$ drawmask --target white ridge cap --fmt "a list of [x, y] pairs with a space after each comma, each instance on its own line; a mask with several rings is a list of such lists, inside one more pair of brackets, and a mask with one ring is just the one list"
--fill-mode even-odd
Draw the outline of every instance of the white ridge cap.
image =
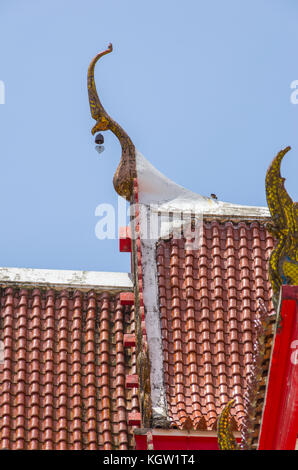
[[132, 277], [130, 273], [116, 272], [79, 271], [75, 270], [58, 270], [44, 269], [20, 268], [0, 267], [0, 286], [8, 286], [10, 285], [35, 288], [33, 287], [51, 287], [61, 290], [67, 288], [78, 289], [86, 291], [89, 290], [118, 292], [120, 291], [133, 289]]
[[187, 212], [191, 211], [204, 216], [224, 217], [225, 218], [230, 217], [232, 221], [234, 218], [251, 219], [259, 219], [270, 218], [270, 213], [268, 207], [249, 206], [230, 203], [221, 201], [195, 193], [174, 182], [165, 176], [154, 167], [140, 152], [136, 151], [136, 157], [137, 173], [139, 189], [139, 203], [151, 206], [151, 211], [158, 212]]

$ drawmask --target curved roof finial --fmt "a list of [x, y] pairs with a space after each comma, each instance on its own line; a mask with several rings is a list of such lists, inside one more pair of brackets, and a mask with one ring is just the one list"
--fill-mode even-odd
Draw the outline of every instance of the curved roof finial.
[[298, 284], [298, 205], [292, 201], [285, 188], [284, 184], [285, 178], [281, 177], [280, 170], [281, 162], [285, 155], [291, 148], [287, 147], [277, 154], [268, 169], [266, 176], [266, 194], [268, 206], [272, 217], [272, 224], [268, 224], [268, 228], [277, 240], [275, 247], [271, 254], [269, 262], [269, 276], [273, 290], [273, 300], [275, 308], [277, 309], [280, 288], [282, 284]]
[[97, 121], [91, 132], [93, 135], [97, 132], [109, 130], [113, 132], [120, 142], [122, 149], [122, 156], [120, 162], [113, 179], [114, 187], [118, 194], [130, 200], [133, 186], [133, 180], [136, 176], [135, 161], [135, 148], [130, 138], [120, 125], [110, 117], [102, 105], [97, 92], [94, 77], [94, 71], [97, 61], [103, 56], [113, 51], [112, 44], [109, 44], [107, 49], [97, 54], [90, 63], [88, 71], [87, 82], [90, 109], [92, 117]]
[[88, 73], [87, 84], [88, 88], [89, 102], [91, 114], [93, 118], [97, 121], [96, 125], [92, 129], [93, 136], [96, 132], [106, 130], [108, 129], [107, 125], [109, 120], [108, 119], [109, 117], [103, 107], [98, 96], [94, 78], [94, 72], [95, 66], [98, 60], [103, 56], [109, 53], [113, 50], [112, 44], [110, 43], [105, 51], [101, 52], [94, 57], [89, 66]]

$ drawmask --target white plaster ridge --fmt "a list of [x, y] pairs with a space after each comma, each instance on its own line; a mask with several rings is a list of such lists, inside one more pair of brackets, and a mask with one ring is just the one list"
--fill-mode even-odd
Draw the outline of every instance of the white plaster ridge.
[[140, 152], [136, 151], [136, 158], [139, 193], [141, 203], [155, 207], [160, 212], [179, 212], [183, 211], [188, 212], [192, 211], [199, 214], [206, 215], [222, 216], [225, 217], [250, 219], [269, 218], [270, 214], [268, 207], [248, 206], [224, 202], [197, 194], [170, 180], [155, 168]]
[[[163, 357], [159, 305], [158, 285], [156, 265], [156, 247], [155, 242], [148, 239], [141, 240], [142, 271], [143, 273], [143, 297], [145, 309], [145, 317], [146, 331], [149, 347], [150, 371], [152, 415], [154, 425], [160, 424], [165, 425], [167, 421], [167, 406], [164, 383], [163, 366]], [[142, 232], [142, 220], [140, 217], [140, 227]]]
[[44, 269], [22, 268], [14, 268], [0, 267], [0, 285], [14, 285], [28, 287], [52, 287], [57, 289], [74, 288], [86, 291], [90, 290], [118, 292], [125, 290], [133, 290], [133, 285], [131, 273], [111, 272], [83, 271], [71, 270], [54, 270]]

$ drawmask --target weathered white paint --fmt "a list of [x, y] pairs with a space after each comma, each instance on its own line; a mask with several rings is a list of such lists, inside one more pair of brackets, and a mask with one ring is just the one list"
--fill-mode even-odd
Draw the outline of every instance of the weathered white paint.
[[86, 291], [93, 289], [97, 291], [106, 291], [117, 292], [125, 290], [133, 290], [132, 278], [130, 273], [112, 272], [83, 271], [65, 270], [32, 269], [30, 268], [14, 268], [0, 267], [0, 285], [14, 285], [28, 287], [52, 287], [56, 289], [75, 288]]
[[253, 219], [253, 220], [270, 217], [269, 209], [265, 207], [248, 206], [229, 203], [217, 200], [197, 194], [177, 184], [163, 175], [140, 153], [136, 152], [137, 169], [139, 190], [141, 198], [140, 202], [147, 205], [151, 205], [153, 210], [157, 210], [160, 212], [193, 212], [207, 216], [238, 218]]
[[[141, 243], [142, 269], [143, 277], [143, 297], [145, 309], [145, 317], [146, 331], [149, 348], [151, 390], [152, 411], [153, 425], [164, 423], [167, 421], [167, 406], [164, 383], [162, 342], [160, 322], [158, 287], [157, 273], [156, 268], [156, 244], [154, 240], [144, 239]], [[142, 218], [140, 218], [140, 233], [142, 233]]]

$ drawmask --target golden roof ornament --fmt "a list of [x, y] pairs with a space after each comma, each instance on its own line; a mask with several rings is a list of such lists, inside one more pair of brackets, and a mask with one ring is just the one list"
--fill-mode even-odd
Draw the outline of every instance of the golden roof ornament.
[[91, 114], [96, 123], [92, 129], [92, 135], [98, 132], [109, 130], [113, 132], [120, 142], [122, 150], [122, 156], [114, 177], [113, 181], [116, 192], [128, 200], [130, 200], [133, 186], [133, 180], [136, 176], [135, 159], [135, 147], [130, 138], [120, 125], [109, 116], [102, 105], [97, 92], [94, 77], [95, 66], [98, 60], [103, 56], [113, 51], [112, 44], [109, 44], [107, 49], [99, 53], [94, 57], [89, 66], [87, 80], [89, 102]]
[[[291, 148], [287, 147], [277, 154], [268, 169], [266, 176], [266, 194], [268, 206], [271, 214], [272, 222], [267, 224], [267, 228], [276, 240], [276, 244], [270, 256], [269, 263], [269, 277], [272, 285], [274, 306], [277, 312], [281, 285], [283, 284], [298, 285], [298, 203], [293, 202], [291, 198], [288, 194], [284, 186], [285, 178], [281, 177], [280, 170], [281, 163], [285, 155]], [[234, 450], [239, 448], [232, 432], [230, 418], [230, 410], [235, 400], [231, 400], [224, 408], [218, 420], [218, 427], [217, 432], [219, 448], [222, 450]], [[279, 326], [280, 320], [279, 318], [276, 326]]]
[[281, 163], [285, 155], [291, 148], [287, 147], [277, 154], [268, 169], [266, 176], [266, 194], [268, 206], [272, 217], [272, 221], [267, 227], [277, 241], [274, 249], [271, 254], [269, 262], [269, 276], [273, 290], [273, 301], [275, 309], [277, 310], [281, 284], [298, 285], [298, 203], [293, 202], [291, 198], [288, 194], [284, 186], [285, 178], [281, 177], [280, 170]]
[[222, 411], [218, 419], [217, 428], [217, 436], [219, 448], [221, 450], [237, 450], [238, 446], [237, 442], [233, 434], [231, 424], [231, 418], [230, 411], [235, 402], [235, 398], [234, 400], [229, 401]]

